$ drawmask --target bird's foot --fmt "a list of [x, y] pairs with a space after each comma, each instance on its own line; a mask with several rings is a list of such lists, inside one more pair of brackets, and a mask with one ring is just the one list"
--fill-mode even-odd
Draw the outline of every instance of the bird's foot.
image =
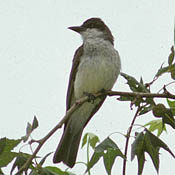
[[84, 92], [82, 93], [88, 97], [88, 102], [91, 102], [93, 104], [96, 98], [93, 94], [86, 92]]
[[101, 93], [105, 93], [106, 91], [104, 88], [100, 90]]
[[100, 92], [101, 93], [105, 95], [101, 95], [99, 98], [103, 99], [105, 97], [103, 96], [107, 96], [105, 94], [106, 90], [105, 89], [101, 89]]

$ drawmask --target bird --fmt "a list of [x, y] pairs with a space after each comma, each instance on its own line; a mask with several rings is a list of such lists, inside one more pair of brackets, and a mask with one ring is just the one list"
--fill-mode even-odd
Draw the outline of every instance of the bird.
[[[96, 17], [91, 18], [86, 20], [82, 25], [78, 26], [74, 26], [67, 28], [78, 33], [81, 35], [83, 43], [76, 51], [73, 58], [72, 67], [69, 79], [66, 102], [66, 111], [68, 111], [75, 102], [79, 99], [89, 94], [94, 94], [103, 91], [111, 90], [118, 77], [120, 73], [121, 68], [121, 64], [120, 57], [118, 51], [114, 47], [114, 38], [109, 28], [100, 18]], [[68, 120], [64, 125], [64, 130], [62, 136], [55, 153], [53, 157], [53, 163], [57, 163], [62, 162], [71, 168], [75, 165], [76, 160], [79, 146], [82, 134], [85, 127], [93, 116], [99, 109], [102, 105], [106, 98], [106, 94], [103, 97], [94, 99], [92, 103], [88, 101], [82, 104], [78, 109], [73, 112]]]

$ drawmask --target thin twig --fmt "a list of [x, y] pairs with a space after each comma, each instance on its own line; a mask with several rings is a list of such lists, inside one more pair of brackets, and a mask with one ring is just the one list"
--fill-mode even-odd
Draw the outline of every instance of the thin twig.
[[164, 88], [165, 87], [166, 87], [174, 83], [175, 83], [175, 81], [173, 81], [167, 84], [156, 93], [160, 93]]
[[124, 156], [125, 154], [125, 159], [123, 159], [123, 175], [127, 174], [126, 173], [126, 167], [127, 157], [128, 149], [129, 141], [132, 129], [134, 125], [134, 124], [139, 112], [140, 112], [141, 108], [142, 107], [138, 107], [138, 108], [135, 114], [130, 126], [127, 132], [126, 138], [125, 149]]

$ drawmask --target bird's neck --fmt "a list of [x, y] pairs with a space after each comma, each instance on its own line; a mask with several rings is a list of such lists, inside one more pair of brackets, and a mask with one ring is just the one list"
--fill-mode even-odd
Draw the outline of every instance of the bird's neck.
[[113, 47], [113, 46], [109, 40], [105, 40], [104, 38], [94, 37], [96, 38], [91, 38], [84, 40], [83, 45], [85, 55], [87, 53], [91, 54], [90, 53], [92, 54], [93, 53], [96, 52], [94, 53], [100, 52], [106, 50], [106, 51], [112, 47]]

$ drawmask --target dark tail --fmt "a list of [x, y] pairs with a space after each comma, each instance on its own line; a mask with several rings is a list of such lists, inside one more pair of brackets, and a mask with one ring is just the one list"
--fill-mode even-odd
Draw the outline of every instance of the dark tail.
[[91, 103], [87, 102], [80, 106], [70, 117], [70, 118], [66, 124], [65, 129], [60, 142], [58, 146], [54, 155], [53, 160], [54, 163], [58, 163], [62, 161], [64, 163], [68, 166], [71, 167], [73, 167], [75, 163], [80, 142], [81, 136], [84, 128], [93, 115], [95, 114], [103, 103], [106, 97], [103, 97], [99, 99], [96, 99], [94, 103]]
[[77, 132], [77, 131], [74, 132], [70, 126], [70, 124], [68, 123], [69, 125], [67, 125], [63, 134], [60, 142], [58, 146], [54, 155], [53, 160], [54, 163], [58, 163], [62, 161], [64, 163], [68, 166], [72, 168], [74, 166], [76, 159], [79, 146], [81, 137], [83, 131], [83, 127], [81, 130]]

